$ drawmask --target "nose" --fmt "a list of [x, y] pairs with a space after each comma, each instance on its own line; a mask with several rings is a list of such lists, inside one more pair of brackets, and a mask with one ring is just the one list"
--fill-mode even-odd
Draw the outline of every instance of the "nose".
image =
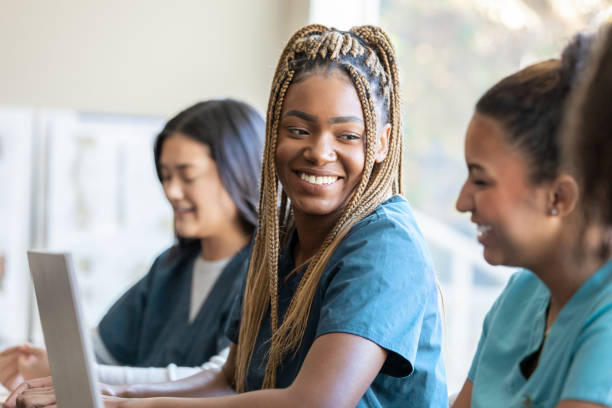
[[468, 185], [467, 180], [463, 185], [460, 191], [456, 201], [456, 209], [460, 212], [465, 212], [472, 211], [473, 207], [473, 196], [471, 190]]
[[166, 180], [163, 184], [164, 191], [166, 196], [169, 201], [179, 200], [183, 198], [184, 194], [181, 184], [175, 177], [171, 177]]
[[310, 143], [305, 147], [303, 154], [306, 159], [312, 163], [318, 166], [335, 161], [337, 158], [334, 142], [334, 136], [326, 132], [322, 132], [322, 133], [309, 139]]

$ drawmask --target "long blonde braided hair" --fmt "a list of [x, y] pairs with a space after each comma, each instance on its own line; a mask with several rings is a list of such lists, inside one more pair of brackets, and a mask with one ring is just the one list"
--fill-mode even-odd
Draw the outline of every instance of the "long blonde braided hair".
[[[257, 337], [266, 312], [270, 309], [272, 337], [269, 341], [269, 350], [263, 388], [275, 388], [277, 370], [285, 356], [299, 348], [306, 329], [313, 299], [322, 273], [331, 255], [347, 232], [360, 220], [370, 213], [392, 193], [401, 194], [401, 166], [402, 144], [398, 68], [394, 49], [387, 34], [377, 27], [371, 26], [354, 27], [348, 33], [318, 25], [309, 25], [296, 32], [290, 39], [282, 53], [274, 75], [267, 113], [266, 136], [261, 182], [258, 228], [252, 252], [242, 310], [242, 316], [237, 349], [234, 381], [238, 392], [245, 392], [248, 369], [252, 359]], [[325, 66], [344, 70], [355, 85], [361, 104], [366, 132], [366, 150], [364, 170], [360, 181], [338, 220], [308, 264], [281, 324], [279, 326], [278, 295], [278, 269], [279, 251], [292, 224], [292, 216], [288, 198], [279, 186], [275, 163], [279, 122], [285, 94], [291, 83], [301, 75]], [[382, 162], [375, 163], [375, 149], [378, 124], [391, 124], [388, 154]], [[377, 122], [377, 110], [381, 117]]]

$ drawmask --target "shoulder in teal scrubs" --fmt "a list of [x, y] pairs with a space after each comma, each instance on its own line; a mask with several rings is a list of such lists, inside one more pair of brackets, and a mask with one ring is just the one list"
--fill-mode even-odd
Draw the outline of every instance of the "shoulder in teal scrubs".
[[[563, 308], [544, 339], [545, 322], [550, 293], [546, 286], [530, 271], [522, 271], [515, 274], [486, 317], [481, 338], [468, 377], [473, 382], [472, 407], [553, 407], [563, 400], [577, 400], [612, 406], [612, 261], [609, 261], [584, 283]], [[520, 364], [542, 346], [536, 370], [527, 378]]]
[[[316, 338], [327, 333], [340, 332], [355, 334], [370, 340], [388, 351], [388, 356], [379, 374], [359, 402], [358, 407], [448, 407], [444, 368], [441, 349], [442, 321], [438, 305], [438, 295], [432, 263], [423, 238], [416, 224], [408, 203], [397, 195], [387, 201], [353, 227], [335, 250], [322, 275], [314, 300], [305, 336], [294, 358], [283, 362], [277, 376], [277, 387], [288, 387], [296, 377], [309, 349]], [[271, 336], [269, 314], [263, 319], [247, 378], [247, 389], [260, 389], [265, 373], [263, 359], [268, 347], [267, 341]], [[293, 273], [279, 289], [279, 313], [282, 320], [299, 282], [302, 273]], [[285, 282], [284, 278], [294, 267], [291, 248], [297, 238], [295, 233], [292, 240], [284, 250], [279, 263], [279, 282]], [[227, 335], [235, 344], [238, 340], [241, 304], [237, 302], [230, 318]]]

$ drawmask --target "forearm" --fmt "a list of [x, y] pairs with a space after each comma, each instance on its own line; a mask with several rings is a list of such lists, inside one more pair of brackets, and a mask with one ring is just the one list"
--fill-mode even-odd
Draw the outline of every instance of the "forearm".
[[184, 397], [189, 397], [230, 395], [235, 392], [229, 385], [222, 370], [206, 370], [186, 378], [176, 381], [158, 383], [142, 384], [135, 384], [117, 387], [114, 387], [116, 395], [128, 398], [144, 398], [161, 396]]
[[251, 408], [284, 408], [288, 407], [297, 408], [309, 406], [316, 406], [320, 407], [333, 406], [329, 404], [319, 405], [311, 405], [306, 401], [299, 398], [289, 389], [269, 389], [222, 397], [204, 398], [167, 398], [169, 397], [147, 399], [127, 400], [121, 403], [119, 407], [126, 408], [206, 408], [212, 407], [235, 408], [253, 407]]

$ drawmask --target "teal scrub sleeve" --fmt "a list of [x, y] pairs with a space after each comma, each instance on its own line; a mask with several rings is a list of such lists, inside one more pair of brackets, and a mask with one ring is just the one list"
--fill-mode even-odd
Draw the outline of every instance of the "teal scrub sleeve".
[[[333, 332], [350, 333], [372, 341], [389, 352], [381, 372], [396, 377], [403, 377], [412, 373], [425, 316], [438, 311], [438, 295], [433, 268], [423, 238], [414, 223], [389, 217], [371, 217], [370, 221], [351, 230], [336, 249], [330, 261], [334, 268], [328, 285], [324, 293], [316, 337]], [[433, 337], [432, 342], [442, 341]]]
[[577, 350], [573, 358], [561, 395], [561, 400], [580, 400], [600, 404], [607, 406], [612, 406], [612, 303], [607, 306], [587, 322], [587, 326], [578, 338]]

